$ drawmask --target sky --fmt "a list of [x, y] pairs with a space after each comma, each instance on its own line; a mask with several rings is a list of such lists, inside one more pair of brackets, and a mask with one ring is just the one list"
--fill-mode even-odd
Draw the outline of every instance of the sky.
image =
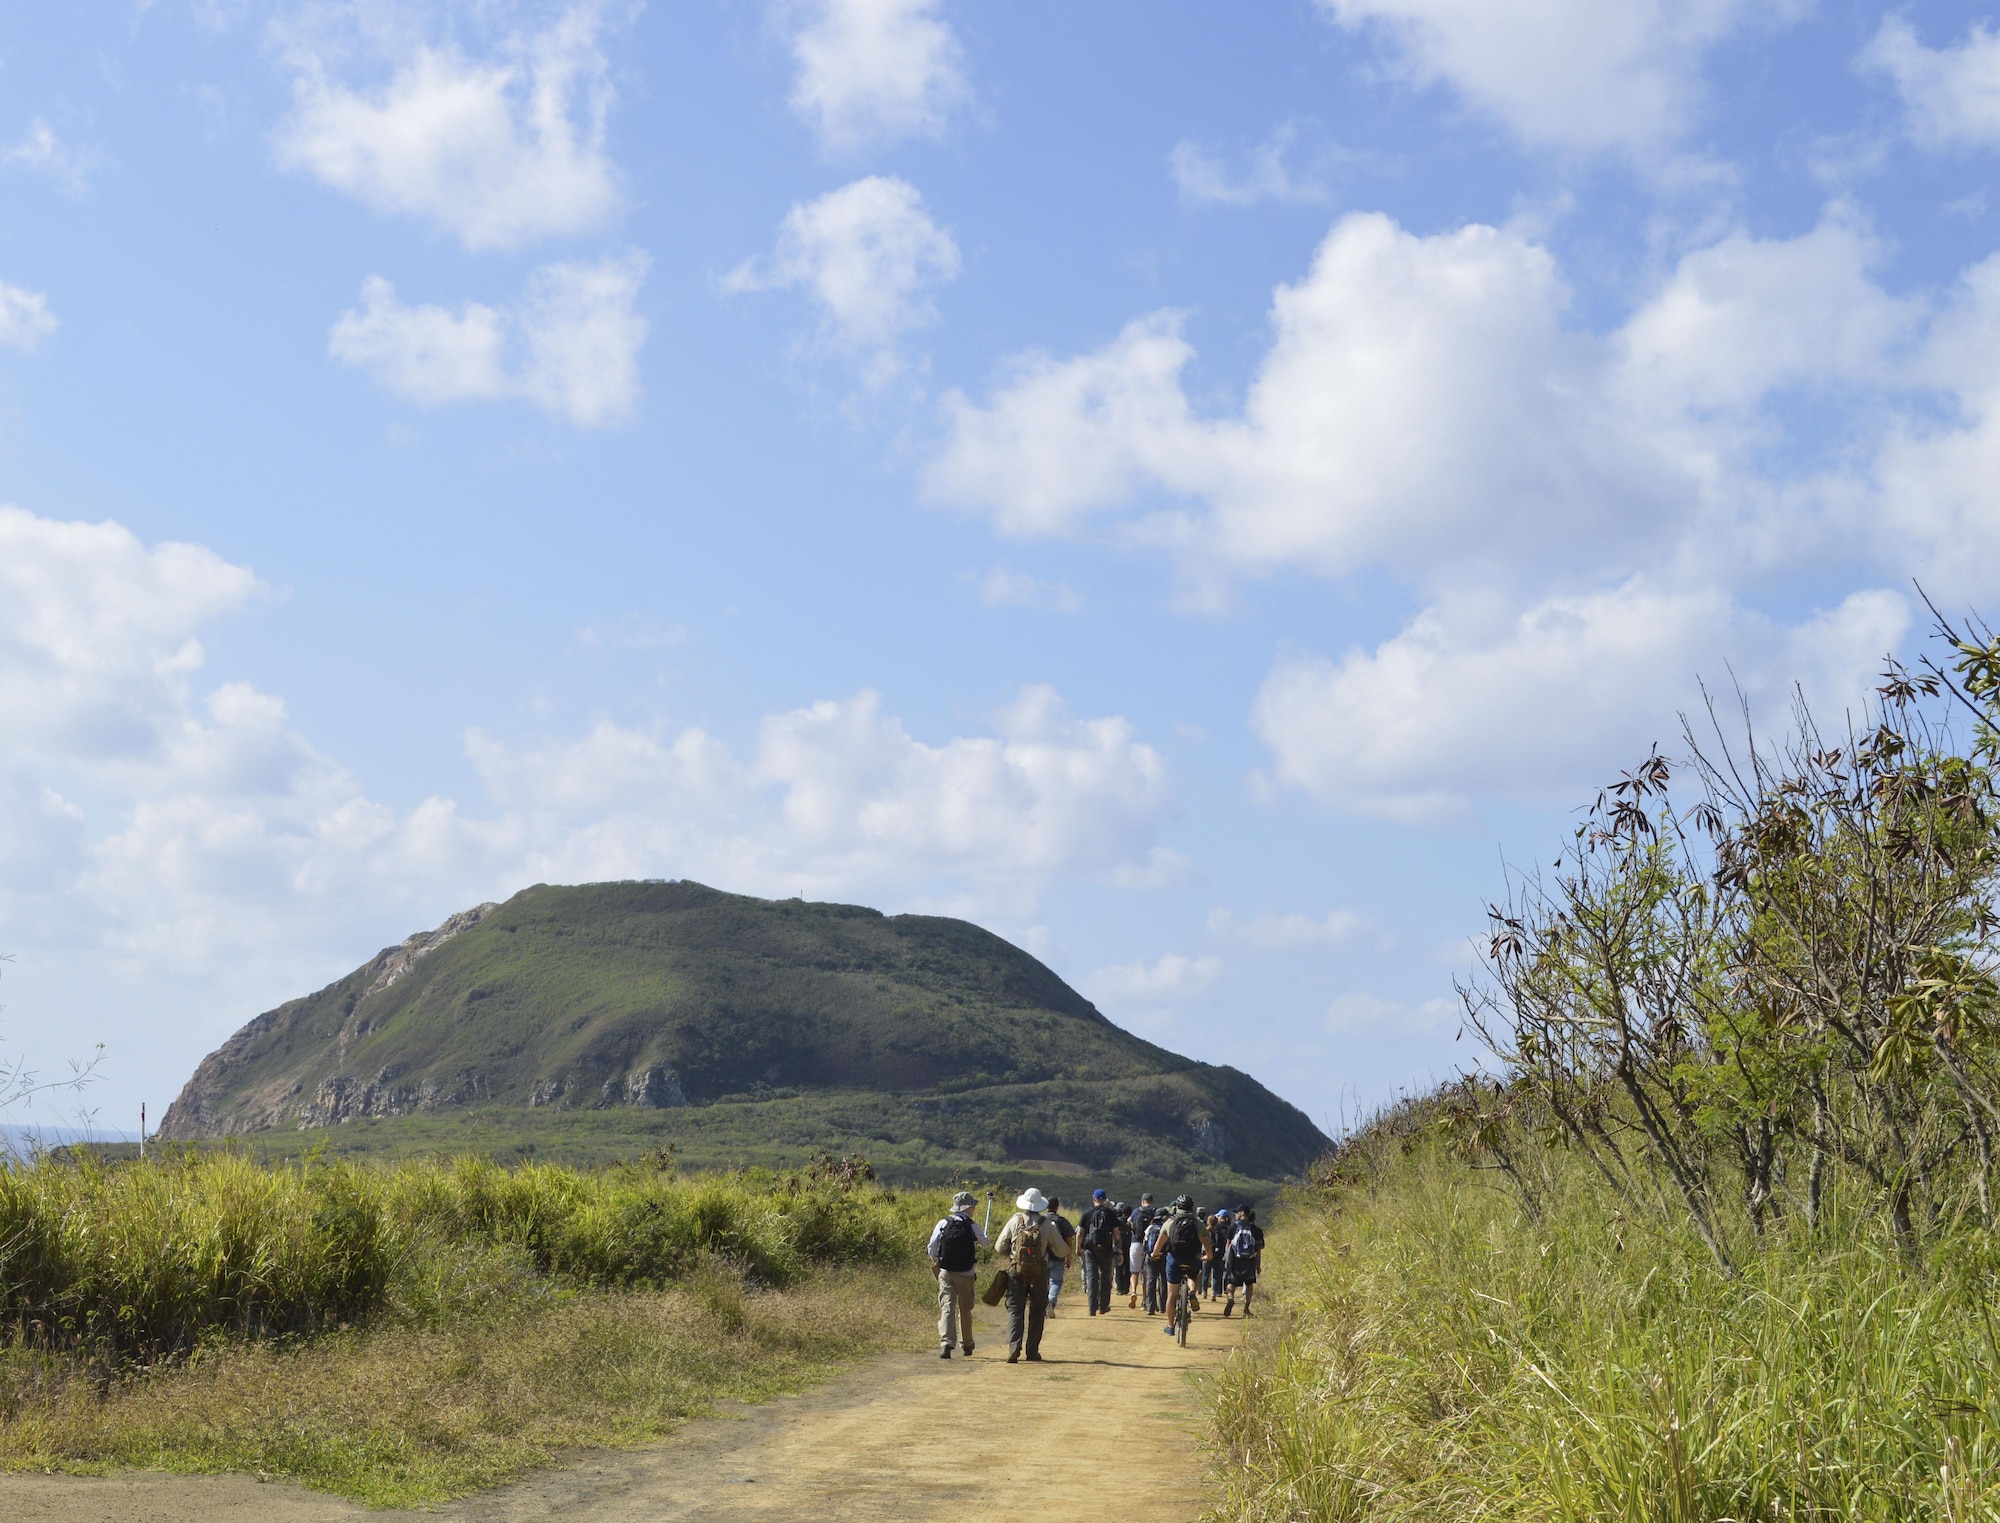
[[1476, 1061], [1452, 992], [1510, 875], [1552, 860], [1599, 786], [1679, 734], [1707, 684], [1774, 725], [1800, 691], [1823, 717], [1859, 708], [1888, 654], [1922, 647], [1925, 591], [1948, 609], [2000, 607], [2000, 28], [1982, 7], [1761, 0], [1276, 0], [1260, 5], [929, 0], [149, 0], [17, 8], [0, 26], [0, 944], [0, 1050], [53, 1075], [102, 1048], [99, 1125], [157, 1118], [200, 1058], [243, 1022], [462, 908], [539, 883], [647, 877], [968, 917], [1038, 954], [1122, 1025], [1194, 1057], [1244, 1067], [1328, 1128]]

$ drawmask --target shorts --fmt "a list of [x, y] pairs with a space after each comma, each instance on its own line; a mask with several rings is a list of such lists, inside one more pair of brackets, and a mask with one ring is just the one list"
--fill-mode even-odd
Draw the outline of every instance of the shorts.
[[1133, 1275], [1143, 1275], [1145, 1257], [1143, 1243], [1135, 1241], [1130, 1246], [1128, 1257], [1128, 1270]]
[[1258, 1265], [1255, 1260], [1245, 1263], [1232, 1263], [1227, 1272], [1227, 1283], [1233, 1286], [1251, 1286], [1258, 1282]]
[[1165, 1271], [1166, 1279], [1169, 1284], [1193, 1280], [1201, 1263], [1200, 1259], [1182, 1260], [1170, 1253], [1165, 1256]]

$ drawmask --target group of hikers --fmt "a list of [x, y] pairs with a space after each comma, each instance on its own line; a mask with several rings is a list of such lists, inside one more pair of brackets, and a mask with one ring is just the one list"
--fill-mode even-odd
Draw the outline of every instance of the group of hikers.
[[984, 1298], [990, 1306], [1005, 1298], [1008, 1312], [1008, 1362], [1040, 1362], [1045, 1319], [1056, 1311], [1068, 1268], [1080, 1263], [1090, 1316], [1109, 1315], [1114, 1297], [1125, 1296], [1128, 1308], [1166, 1317], [1165, 1332], [1173, 1334], [1181, 1296], [1223, 1298], [1222, 1316], [1232, 1316], [1237, 1292], [1242, 1291], [1244, 1316], [1251, 1316], [1265, 1236], [1248, 1206], [1203, 1212], [1186, 1193], [1159, 1208], [1149, 1192], [1135, 1206], [1109, 1200], [1101, 1187], [1074, 1223], [1062, 1214], [1059, 1200], [1031, 1187], [1016, 1199], [1016, 1211], [992, 1241], [975, 1217], [975, 1195], [961, 1190], [930, 1235], [927, 1250], [938, 1282], [940, 1358], [950, 1359], [957, 1347], [970, 1356], [975, 1348], [972, 1322], [978, 1250], [990, 1247], [998, 1266]]

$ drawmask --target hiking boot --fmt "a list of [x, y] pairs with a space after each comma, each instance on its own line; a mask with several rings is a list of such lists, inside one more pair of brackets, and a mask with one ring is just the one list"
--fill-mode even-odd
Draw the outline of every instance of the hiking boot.
[[973, 1342], [967, 1341], [963, 1346], [963, 1352], [965, 1356], [969, 1357], [973, 1354], [975, 1346]]
[[1027, 1362], [1044, 1362], [1043, 1356], [1038, 1352], [1030, 1353], [1025, 1356]]
[[1227, 1319], [1231, 1317], [1233, 1312], [1233, 1300], [1225, 1304], [1222, 1313], [1223, 1318]]
[[948, 1346], [941, 1348], [939, 1356], [942, 1359], [949, 1360], [952, 1356], [952, 1348]]
[[1019, 1361], [1021, 1355], [1016, 1351], [1010, 1351], [1006, 1358], [1006, 1362], [1011, 1364]]

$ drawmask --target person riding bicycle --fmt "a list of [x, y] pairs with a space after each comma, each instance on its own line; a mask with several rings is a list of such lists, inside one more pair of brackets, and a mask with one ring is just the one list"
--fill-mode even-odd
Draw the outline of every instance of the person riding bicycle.
[[1171, 1211], [1160, 1231], [1153, 1250], [1153, 1259], [1163, 1261], [1166, 1287], [1166, 1334], [1173, 1335], [1181, 1295], [1194, 1295], [1193, 1281], [1201, 1265], [1210, 1259], [1210, 1251], [1203, 1221], [1197, 1213], [1191, 1196], [1184, 1194], [1172, 1201]]

